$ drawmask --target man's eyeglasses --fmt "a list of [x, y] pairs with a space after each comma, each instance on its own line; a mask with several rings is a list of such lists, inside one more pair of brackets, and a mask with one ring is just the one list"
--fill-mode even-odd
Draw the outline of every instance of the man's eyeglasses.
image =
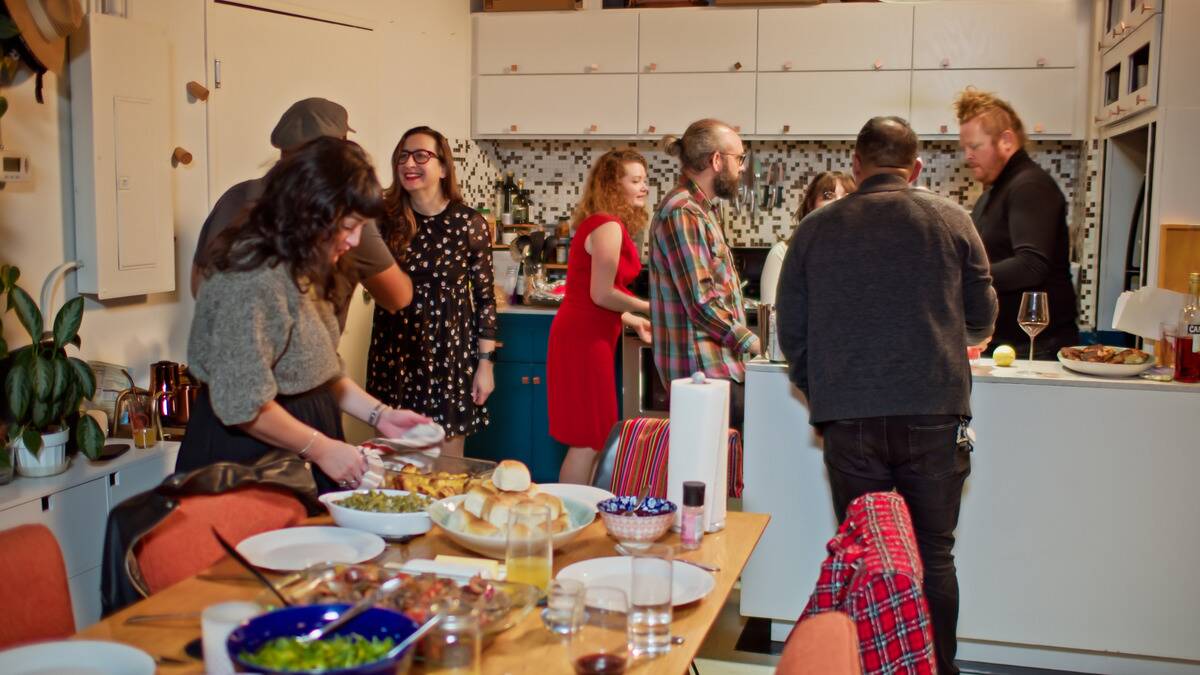
[[719, 154], [726, 156], [734, 157], [737, 160], [739, 168], [740, 167], [744, 166], [746, 161], [747, 155], [746, 153], [736, 154], [738, 153], [719, 152]]
[[417, 150], [415, 151], [401, 151], [397, 156], [397, 163], [401, 165], [405, 164], [410, 157], [414, 160], [416, 164], [421, 165], [427, 164], [433, 158], [443, 159], [440, 155], [426, 150]]

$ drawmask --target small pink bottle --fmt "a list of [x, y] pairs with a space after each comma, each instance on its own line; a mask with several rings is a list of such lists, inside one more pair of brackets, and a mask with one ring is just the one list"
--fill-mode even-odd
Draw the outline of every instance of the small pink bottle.
[[681, 513], [681, 545], [684, 550], [694, 550], [699, 548], [705, 531], [704, 517], [705, 483], [698, 481], [684, 481], [683, 486], [683, 503]]

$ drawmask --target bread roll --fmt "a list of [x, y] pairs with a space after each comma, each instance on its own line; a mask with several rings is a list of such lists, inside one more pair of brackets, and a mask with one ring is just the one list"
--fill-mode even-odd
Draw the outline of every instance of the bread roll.
[[457, 509], [451, 515], [448, 522], [449, 526], [453, 529], [470, 534], [480, 536], [496, 536], [502, 533], [502, 530], [496, 527], [487, 521], [477, 517], [463, 509]]
[[552, 520], [549, 527], [549, 532], [552, 534], [557, 534], [566, 531], [570, 528], [570, 522], [568, 514], [564, 512]]
[[513, 506], [528, 499], [523, 494], [507, 493], [501, 493], [490, 497], [484, 501], [483, 510], [480, 516], [499, 529], [503, 530], [507, 528], [510, 510]]
[[466, 497], [462, 503], [464, 508], [473, 515], [479, 517], [484, 517], [485, 501], [499, 493], [491, 482], [486, 480], [483, 484], [473, 487], [467, 492]]
[[539, 493], [533, 496], [532, 501], [547, 506], [550, 510], [550, 515], [551, 519], [557, 519], [564, 511], [564, 506], [562, 500], [558, 497], [554, 495], [546, 493]]
[[528, 468], [521, 462], [514, 460], [504, 460], [499, 463], [492, 475], [492, 479], [496, 487], [503, 491], [514, 492], [523, 492], [529, 489], [532, 484], [531, 478]]

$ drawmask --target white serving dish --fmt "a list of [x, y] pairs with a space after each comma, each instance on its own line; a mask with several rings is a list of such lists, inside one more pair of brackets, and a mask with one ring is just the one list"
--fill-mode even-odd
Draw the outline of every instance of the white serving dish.
[[[448, 522], [454, 511], [462, 507], [467, 495], [456, 495], [438, 501], [430, 505], [427, 509], [433, 523], [443, 530], [452, 541], [470, 550], [492, 558], [504, 560], [506, 551], [506, 538], [504, 534], [489, 537], [466, 533], [448, 527]], [[581, 531], [595, 520], [596, 513], [593, 507], [588, 504], [569, 497], [561, 498], [571, 524], [570, 528], [552, 536], [553, 547], [557, 550], [577, 537]]]
[[301, 526], [281, 529], [262, 533], [243, 540], [235, 547], [254, 566], [277, 571], [299, 571], [317, 563], [359, 563], [373, 559], [384, 551], [386, 544], [378, 535], [347, 528], [322, 526]]
[[[596, 586], [615, 587], [623, 590], [627, 597], [631, 591], [632, 569], [632, 557], [618, 556], [584, 560], [565, 567], [556, 575], [556, 579], [574, 579], [580, 581], [586, 587]], [[672, 567], [672, 606], [681, 606], [697, 601], [708, 595], [715, 587], [715, 579], [712, 574], [699, 568], [680, 561], [674, 561]]]
[[[322, 494], [319, 499], [327, 508], [338, 526], [372, 533], [385, 538], [397, 538], [413, 536], [426, 533], [431, 529], [432, 523], [427, 512], [389, 513], [364, 511], [340, 506], [338, 502], [358, 492], [367, 492], [367, 490], [350, 490]], [[389, 496], [401, 496], [411, 494], [407, 491], [391, 489], [374, 489]]]
[[40, 643], [0, 652], [0, 673], [7, 675], [44, 675], [50, 673], [69, 673], [75, 675], [154, 675], [156, 667], [153, 658], [145, 652], [130, 646], [113, 642], [74, 640], [64, 640]]
[[543, 483], [538, 485], [539, 492], [547, 493], [562, 498], [571, 498], [591, 505], [594, 512], [599, 503], [607, 499], [615, 497], [613, 493], [598, 487], [566, 483]]
[[1063, 367], [1076, 372], [1089, 375], [1107, 377], [1131, 377], [1139, 374], [1154, 366], [1153, 357], [1142, 364], [1118, 364], [1082, 361], [1065, 358], [1061, 354], [1057, 355], [1058, 360]]

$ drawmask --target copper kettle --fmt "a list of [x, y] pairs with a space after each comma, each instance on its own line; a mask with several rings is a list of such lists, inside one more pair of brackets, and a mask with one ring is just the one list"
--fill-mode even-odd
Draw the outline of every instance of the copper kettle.
[[155, 411], [163, 426], [181, 428], [186, 426], [189, 419], [191, 406], [203, 385], [192, 380], [184, 365], [168, 361], [159, 361], [151, 365], [150, 382], [150, 392], [154, 398]]

